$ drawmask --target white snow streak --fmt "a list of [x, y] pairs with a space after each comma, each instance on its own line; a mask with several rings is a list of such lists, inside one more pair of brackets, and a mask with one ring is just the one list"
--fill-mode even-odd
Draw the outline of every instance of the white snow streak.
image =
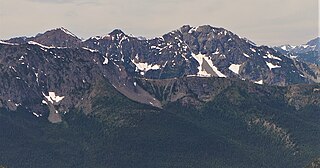
[[0, 44], [11, 45], [20, 45], [15, 43], [11, 43], [5, 42], [0, 40]]
[[243, 54], [244, 56], [248, 58], [250, 58], [250, 56], [248, 54], [244, 53]]
[[81, 47], [84, 49], [89, 51], [93, 53], [94, 52], [99, 52], [99, 51], [95, 49], [91, 49], [86, 47]]
[[54, 48], [56, 47], [52, 47], [46, 46], [44, 45], [33, 41], [29, 41], [28, 44], [35, 45], [37, 45], [43, 48], [50, 49], [50, 48]]
[[72, 36], [76, 38], [79, 38], [77, 36], [72, 33], [68, 30], [62, 27], [60, 28], [58, 28], [67, 34]]

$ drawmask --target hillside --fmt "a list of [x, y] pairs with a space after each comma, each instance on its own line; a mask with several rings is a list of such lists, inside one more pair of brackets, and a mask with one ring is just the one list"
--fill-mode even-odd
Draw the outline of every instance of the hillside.
[[[177, 81], [170, 94], [160, 88], [164, 85], [170, 86], [167, 82], [157, 81], [149, 81], [144, 87], [148, 88], [152, 86], [155, 90], [159, 90], [157, 97], [166, 97], [163, 102], [167, 102], [163, 109], [156, 108], [131, 101], [117, 91], [106, 81], [100, 81], [90, 90], [90, 95], [94, 95], [88, 104], [92, 104], [92, 112], [85, 115], [84, 111], [76, 108], [62, 116], [63, 122], [56, 124], [51, 124], [44, 118], [40, 119], [22, 109], [12, 112], [1, 109], [1, 154], [0, 164], [10, 167], [169, 167], [302, 167], [315, 157], [319, 156], [320, 147], [318, 141], [320, 128], [319, 124], [319, 94], [314, 93], [317, 103], [313, 105], [306, 103], [298, 110], [288, 102], [288, 97], [282, 96], [292, 88], [265, 87], [244, 82], [225, 79], [205, 78], [186, 78]], [[318, 84], [313, 86], [296, 86], [294, 90], [303, 90], [296, 95], [306, 96], [307, 91], [312, 91], [320, 87]], [[183, 91], [188, 95], [173, 101], [168, 100]], [[198, 90], [194, 85], [208, 85], [202, 90]], [[151, 93], [156, 95], [154, 91], [148, 89]], [[219, 85], [220, 89], [216, 89]]]

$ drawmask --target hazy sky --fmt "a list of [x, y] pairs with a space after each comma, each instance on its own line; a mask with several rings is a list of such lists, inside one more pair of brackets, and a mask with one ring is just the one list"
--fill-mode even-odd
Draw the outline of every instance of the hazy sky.
[[18, 36], [33, 36], [40, 32], [63, 26], [79, 36], [79, 37], [86, 38], [97, 35], [106, 35], [114, 29], [119, 28], [128, 34], [132, 34], [136, 36], [155, 37], [179, 28], [186, 23], [195, 26], [209, 24], [216, 27], [223, 27], [243, 37], [245, 37], [259, 44], [273, 45], [286, 44], [302, 44], [318, 36], [319, 26], [319, 15], [318, 11], [320, 7], [317, 0], [0, 0], [0, 39], [5, 39]]

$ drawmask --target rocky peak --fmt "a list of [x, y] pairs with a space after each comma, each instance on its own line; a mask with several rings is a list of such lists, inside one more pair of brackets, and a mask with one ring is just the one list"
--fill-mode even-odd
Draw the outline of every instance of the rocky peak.
[[187, 33], [188, 32], [192, 29], [195, 28], [189, 25], [183, 25], [179, 30], [183, 33]]
[[126, 37], [127, 36], [123, 31], [119, 29], [116, 29], [109, 33], [109, 36], [112, 36], [117, 38], [118, 39], [123, 38], [121, 37]]
[[39, 44], [43, 46], [52, 47], [74, 48], [80, 47], [82, 42], [82, 40], [68, 30], [62, 27], [58, 28], [46, 31], [47, 32], [37, 34], [35, 37], [20, 37], [14, 38], [7, 40], [4, 41], [10, 43], [19, 44], [34, 43], [34, 42]]
[[43, 34], [39, 34], [33, 38], [29, 39], [31, 40], [39, 43], [43, 45], [57, 47], [70, 47], [72, 48], [80, 46], [81, 40], [80, 38], [79, 38], [68, 30], [62, 27], [61, 28], [57, 28], [52, 30], [47, 31], [44, 33]]
[[71, 32], [65, 28], [64, 27], [60, 27], [58, 28], [53, 29], [46, 31], [47, 32], [37, 34], [35, 37], [39, 37], [44, 35], [51, 36], [60, 36], [58, 35], [62, 36], [60, 35], [70, 36], [78, 38], [78, 37]]
[[210, 25], [202, 25], [196, 28], [197, 33], [198, 32], [205, 33], [209, 33], [214, 30], [214, 29], [215, 28]]

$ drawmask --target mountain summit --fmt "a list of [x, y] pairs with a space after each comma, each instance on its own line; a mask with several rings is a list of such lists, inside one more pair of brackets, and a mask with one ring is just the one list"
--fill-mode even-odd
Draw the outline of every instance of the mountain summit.
[[34, 37], [24, 38], [14, 38], [7, 40], [6, 41], [6, 42], [11, 43], [16, 43], [21, 44], [31, 42], [35, 42], [40, 44], [44, 46], [53, 47], [63, 47], [68, 48], [73, 47], [77, 47], [81, 45], [81, 39], [79, 38], [68, 30], [62, 27], [54, 29], [44, 32], [45, 33], [40, 33]]
[[81, 42], [81, 39], [80, 39], [75, 35], [68, 30], [62, 27], [60, 28], [54, 29], [46, 32], [42, 34], [38, 34], [32, 41], [34, 41], [47, 46], [60, 47], [67, 47], [80, 46]]

